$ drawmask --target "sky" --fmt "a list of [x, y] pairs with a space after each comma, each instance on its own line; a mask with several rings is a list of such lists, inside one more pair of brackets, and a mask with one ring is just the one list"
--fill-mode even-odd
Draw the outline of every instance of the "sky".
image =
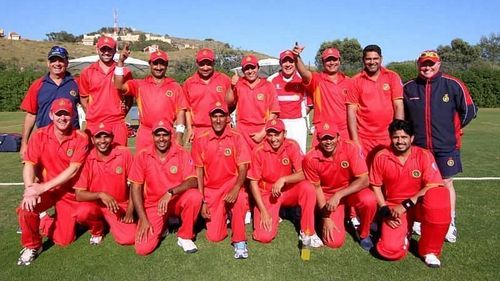
[[29, 0], [21, 1], [6, 0], [1, 6], [0, 26], [6, 33], [14, 31], [26, 39], [43, 40], [47, 38], [45, 34], [64, 30], [75, 35], [93, 32], [104, 26], [113, 26], [113, 9], [117, 10], [119, 27], [130, 27], [140, 30], [170, 36], [203, 40], [209, 38], [228, 43], [234, 47], [246, 50], [254, 50], [275, 57], [283, 50], [292, 48], [296, 41], [305, 47], [302, 57], [306, 63], [314, 64], [314, 57], [322, 42], [348, 38], [356, 38], [363, 47], [369, 44], [378, 44], [382, 49], [384, 64], [399, 61], [414, 60], [422, 50], [434, 49], [441, 45], [449, 45], [452, 39], [459, 38], [476, 45], [481, 37], [500, 32], [500, 0], [413, 1], [407, 0], [367, 1], [363, 0], [351, 1], [282, 0], [212, 1], [191, 0], [185, 1], [139, 1], [117, 0], [55, 1], [50, 0], [40, 1]]

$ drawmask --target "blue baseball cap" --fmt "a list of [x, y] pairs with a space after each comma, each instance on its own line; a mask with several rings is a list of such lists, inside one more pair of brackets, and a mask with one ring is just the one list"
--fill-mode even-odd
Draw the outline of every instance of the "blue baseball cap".
[[53, 57], [59, 57], [63, 59], [68, 59], [68, 53], [66, 49], [62, 47], [58, 46], [53, 46], [49, 52], [48, 55], [48, 59], [50, 59]]

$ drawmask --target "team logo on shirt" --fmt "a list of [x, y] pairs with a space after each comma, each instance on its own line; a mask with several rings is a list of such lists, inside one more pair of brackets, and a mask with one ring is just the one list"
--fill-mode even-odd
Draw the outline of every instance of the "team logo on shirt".
[[71, 96], [76, 97], [77, 96], [77, 92], [75, 90], [71, 90], [69, 93]]
[[71, 149], [68, 149], [66, 153], [68, 157], [71, 157], [73, 155], [74, 151], [74, 150], [70, 148]]
[[115, 170], [115, 173], [118, 174], [122, 174], [123, 172], [123, 168], [121, 166], [117, 166]]
[[347, 161], [342, 161], [340, 164], [343, 169], [344, 167], [344, 169], [349, 167], [349, 162]]
[[449, 102], [449, 98], [448, 94], [445, 94], [442, 99], [444, 101], [442, 102], [448, 103]]
[[455, 164], [454, 160], [451, 158], [449, 158], [447, 162], [447, 165], [450, 167], [454, 166]]
[[421, 171], [417, 170], [413, 170], [412, 172], [412, 176], [415, 178], [420, 178], [421, 176]]
[[383, 90], [386, 91], [390, 90], [390, 85], [388, 83], [384, 83], [383, 86]]
[[226, 156], [230, 156], [232, 153], [231, 149], [230, 148], [226, 148], [224, 152], [225, 157]]
[[347, 95], [348, 93], [348, 91], [345, 87], [342, 91], [343, 95]]
[[282, 160], [282, 164], [285, 165], [289, 165], [290, 164], [290, 160], [287, 158], [283, 158]]
[[171, 166], [170, 168], [170, 172], [171, 174], [175, 174], [179, 171], [178, 170], [177, 166]]
[[216, 91], [217, 93], [221, 93], [223, 90], [222, 86], [218, 85], [217, 87], [216, 85]]
[[264, 100], [264, 94], [263, 93], [259, 93], [258, 95], [257, 93], [257, 100], [261, 101]]
[[166, 94], [164, 94], [168, 97], [172, 97], [173, 96], [173, 92], [171, 90], [167, 90]]

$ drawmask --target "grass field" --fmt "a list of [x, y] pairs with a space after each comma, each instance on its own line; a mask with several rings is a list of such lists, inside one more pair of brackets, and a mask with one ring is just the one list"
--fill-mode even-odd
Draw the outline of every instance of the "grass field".
[[[73, 244], [67, 248], [49, 247], [30, 267], [19, 267], [15, 265], [20, 251], [19, 235], [15, 233], [17, 227], [15, 208], [21, 198], [22, 190], [20, 186], [0, 187], [0, 197], [3, 203], [0, 212], [0, 280], [145, 280], [356, 280], [500, 280], [500, 225], [497, 221], [500, 216], [500, 181], [456, 181], [459, 239], [456, 244], [445, 244], [442, 258], [443, 268], [435, 270], [429, 269], [411, 252], [403, 261], [397, 262], [382, 261], [362, 250], [352, 238], [348, 238], [343, 248], [336, 250], [325, 248], [312, 250], [310, 262], [301, 261], [297, 244], [297, 236], [290, 221], [281, 222], [278, 237], [268, 246], [249, 240], [250, 256], [248, 260], [233, 260], [229, 239], [217, 244], [206, 241], [203, 230], [197, 237], [198, 253], [190, 255], [184, 254], [178, 246], [174, 235], [169, 235], [152, 255], [145, 257], [136, 256], [132, 247], [123, 247], [116, 245], [111, 237], [107, 236], [100, 247], [88, 246], [89, 233], [85, 233]], [[465, 171], [461, 176], [475, 177], [500, 176], [500, 109], [481, 109], [478, 116], [465, 131], [463, 154]], [[0, 182], [21, 182], [21, 168], [18, 153], [1, 153], [0, 158]], [[0, 132], [20, 132], [23, 113], [0, 113]], [[251, 237], [251, 230], [249, 226], [246, 233]]]

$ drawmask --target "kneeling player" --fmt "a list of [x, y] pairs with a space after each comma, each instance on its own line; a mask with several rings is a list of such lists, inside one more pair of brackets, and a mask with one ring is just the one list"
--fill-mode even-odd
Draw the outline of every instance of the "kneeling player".
[[414, 137], [412, 125], [404, 120], [395, 120], [388, 126], [391, 139], [391, 148], [387, 148], [376, 154], [371, 168], [370, 183], [376, 195], [383, 221], [381, 229], [381, 236], [376, 247], [381, 256], [390, 260], [399, 260], [405, 257], [409, 247], [409, 240], [411, 233], [411, 227], [415, 219], [421, 221], [421, 237], [418, 243], [418, 253], [429, 267], [440, 267], [441, 263], [438, 258], [441, 252], [447, 230], [451, 220], [450, 211], [450, 199], [448, 189], [443, 187], [443, 182], [434, 158], [430, 152], [424, 149], [411, 145]]

